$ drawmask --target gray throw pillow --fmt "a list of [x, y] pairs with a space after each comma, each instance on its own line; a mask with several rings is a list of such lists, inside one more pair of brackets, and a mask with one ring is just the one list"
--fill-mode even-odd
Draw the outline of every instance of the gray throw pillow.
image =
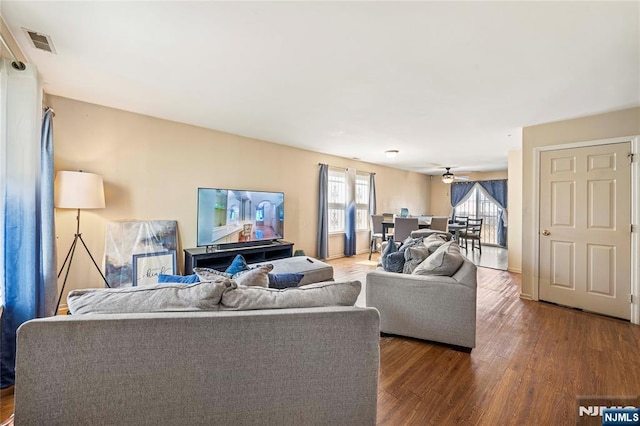
[[180, 284], [165, 284], [107, 289], [92, 289], [72, 290], [67, 297], [67, 304], [72, 315], [85, 314], [146, 313], [157, 312], [197, 311], [218, 311], [222, 295], [225, 290], [236, 285], [230, 280], [220, 276], [217, 281], [202, 282], [190, 285]]
[[195, 267], [197, 268], [193, 268], [193, 272], [197, 275], [200, 281], [214, 281], [222, 277], [230, 279], [234, 276], [228, 273], [219, 271], [211, 268]]
[[283, 289], [277, 289], [258, 287], [243, 287], [231, 288], [223, 293], [220, 310], [247, 310], [270, 309], [300, 308], [330, 306], [354, 306], [361, 289], [361, 283], [357, 281], [347, 281], [343, 282], [324, 282]]
[[446, 237], [442, 234], [433, 234], [428, 237], [424, 239], [423, 243], [429, 250], [429, 254], [433, 253], [440, 247], [446, 243], [447, 241]]
[[267, 264], [259, 267], [242, 272], [233, 276], [233, 280], [240, 286], [247, 286], [268, 287], [269, 284], [268, 273], [273, 270], [273, 264]]
[[413, 272], [414, 275], [426, 275], [451, 276], [455, 274], [464, 261], [464, 258], [457, 243], [455, 242], [447, 242], [441, 246], [432, 254], [424, 260], [421, 264], [417, 266]]
[[421, 244], [423, 241], [423, 237], [415, 238], [408, 236], [402, 243], [399, 249], [399, 251], [404, 251], [410, 247], [412, 247]]
[[429, 248], [422, 244], [409, 247], [404, 251], [404, 257], [405, 261], [402, 273], [406, 274], [411, 274], [418, 265], [419, 265], [429, 256], [430, 252]]

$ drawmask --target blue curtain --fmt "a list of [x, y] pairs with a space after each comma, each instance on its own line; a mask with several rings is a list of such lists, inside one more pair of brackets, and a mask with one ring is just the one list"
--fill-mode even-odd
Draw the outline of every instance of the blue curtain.
[[319, 259], [324, 259], [328, 258], [328, 231], [329, 227], [328, 218], [328, 176], [329, 166], [326, 164], [320, 164], [319, 179], [318, 223], [317, 238], [317, 255]]
[[451, 184], [450, 199], [451, 197], [451, 204], [454, 209], [452, 216], [452, 218], [455, 213], [455, 207], [461, 203], [464, 199], [467, 194], [474, 188], [475, 182], [455, 182]]
[[347, 183], [346, 190], [347, 197], [346, 202], [345, 240], [344, 251], [344, 256], [352, 256], [356, 254], [356, 227], [357, 225], [356, 220], [357, 210], [355, 200], [355, 191], [356, 169], [346, 169], [346, 179]]
[[484, 188], [488, 194], [492, 197], [494, 202], [500, 207], [498, 221], [497, 239], [499, 245], [506, 246], [507, 240], [507, 180], [490, 180], [488, 181], [482, 181], [478, 182], [482, 188]]
[[2, 131], [0, 135], [1, 156], [0, 197], [0, 235], [5, 243], [1, 247], [0, 284], [3, 297], [0, 361], [0, 387], [4, 388], [13, 385], [15, 377], [15, 366], [16, 330], [21, 324], [30, 319], [52, 315], [55, 306], [57, 289], [53, 197], [53, 145], [51, 121], [52, 111], [47, 111], [41, 123], [41, 93], [35, 68], [29, 64], [25, 71], [11, 70], [4, 61], [0, 73], [2, 92], [0, 109], [8, 112], [0, 116]]
[[370, 173], [369, 190], [369, 214], [371, 215], [375, 215], [377, 211], [377, 207], [375, 182], [375, 173]]

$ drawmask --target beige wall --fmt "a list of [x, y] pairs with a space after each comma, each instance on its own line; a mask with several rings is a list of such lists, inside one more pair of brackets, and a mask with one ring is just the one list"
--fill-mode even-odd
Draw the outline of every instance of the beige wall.
[[537, 286], [537, 265], [535, 265], [534, 244], [537, 238], [538, 226], [534, 219], [534, 213], [538, 206], [538, 200], [534, 199], [535, 186], [534, 175], [534, 161], [535, 149], [539, 147], [571, 143], [599, 140], [640, 134], [640, 108], [633, 108], [614, 112], [528, 127], [523, 129], [523, 234], [523, 251], [522, 266], [523, 272], [521, 296], [525, 298], [534, 298], [534, 286]]
[[[450, 193], [450, 184], [444, 184], [439, 176], [432, 176], [431, 183], [431, 211], [428, 213], [434, 216], [450, 216], [452, 211]], [[485, 172], [460, 173], [460, 175], [468, 176], [470, 181], [478, 181], [500, 179], [508, 179], [507, 171]]]
[[[285, 239], [295, 243], [295, 249], [302, 249], [310, 256], [316, 255], [318, 162], [376, 173], [377, 211], [396, 211], [405, 206], [413, 212], [429, 212], [430, 181], [428, 176], [233, 135], [54, 96], [48, 96], [47, 101], [56, 113], [54, 124], [56, 170], [82, 170], [103, 175], [107, 208], [102, 210], [82, 211], [81, 230], [89, 247], [100, 263], [103, 256], [105, 224], [109, 221], [132, 220], [177, 220], [181, 248], [196, 247], [197, 187], [220, 187], [285, 192]], [[100, 286], [100, 280], [85, 253], [79, 252], [71, 272], [69, 288], [93, 287]], [[75, 229], [75, 211], [57, 210], [56, 215], [58, 258], [61, 263], [72, 240]], [[332, 236], [331, 255], [341, 254], [343, 236]], [[368, 233], [359, 236], [358, 250], [368, 251]], [[182, 252], [178, 258], [182, 269]]]
[[508, 152], [508, 268], [509, 272], [522, 273], [522, 150], [514, 150]]

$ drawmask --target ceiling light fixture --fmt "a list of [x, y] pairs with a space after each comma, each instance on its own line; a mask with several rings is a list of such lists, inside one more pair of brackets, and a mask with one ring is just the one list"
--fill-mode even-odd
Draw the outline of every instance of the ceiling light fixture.
[[442, 176], [442, 182], [446, 184], [451, 184], [454, 180], [454, 174], [450, 172], [450, 167], [446, 167], [446, 171]]
[[399, 153], [399, 151], [397, 150], [389, 150], [385, 151], [386, 158], [395, 158]]

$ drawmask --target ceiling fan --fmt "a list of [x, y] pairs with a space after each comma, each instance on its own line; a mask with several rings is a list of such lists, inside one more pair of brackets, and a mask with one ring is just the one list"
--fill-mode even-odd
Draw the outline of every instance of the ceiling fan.
[[445, 167], [446, 171], [442, 176], [442, 182], [446, 184], [450, 184], [451, 183], [455, 180], [460, 180], [465, 181], [469, 179], [469, 177], [467, 176], [456, 176], [450, 171], [451, 167]]

